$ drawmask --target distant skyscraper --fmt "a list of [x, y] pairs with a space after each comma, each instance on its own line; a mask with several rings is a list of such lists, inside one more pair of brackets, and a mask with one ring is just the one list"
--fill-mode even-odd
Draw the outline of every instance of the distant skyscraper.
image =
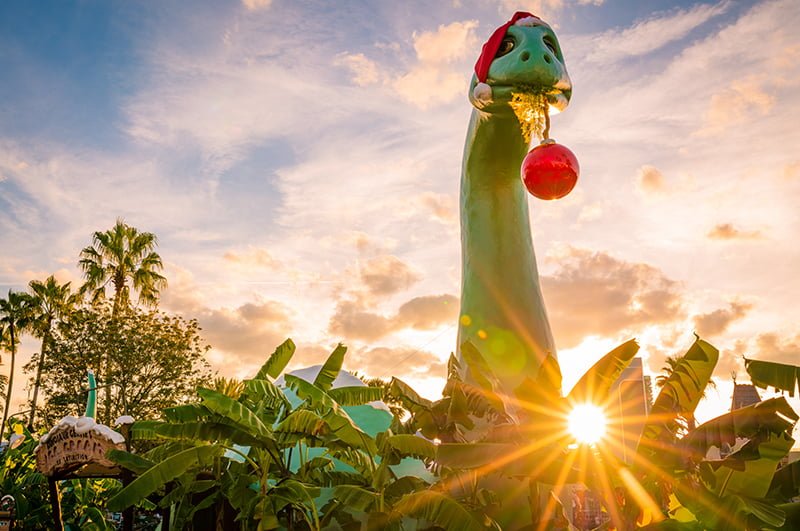
[[761, 401], [761, 399], [757, 390], [753, 384], [738, 384], [734, 382], [734, 387], [731, 405], [731, 411], [757, 403]]
[[608, 437], [613, 442], [610, 446], [617, 458], [629, 464], [631, 463], [650, 407], [648, 387], [644, 377], [642, 359], [637, 356], [622, 373], [612, 386], [610, 396], [611, 401], [606, 409], [609, 416], [609, 429]]

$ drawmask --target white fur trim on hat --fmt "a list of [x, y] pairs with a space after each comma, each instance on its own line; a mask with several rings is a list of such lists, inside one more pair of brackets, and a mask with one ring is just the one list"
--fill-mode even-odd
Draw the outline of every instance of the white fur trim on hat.
[[491, 103], [493, 99], [491, 87], [485, 83], [480, 82], [473, 88], [473, 96], [475, 100], [483, 104]]
[[520, 26], [526, 26], [530, 27], [542, 25], [546, 25], [542, 20], [531, 16], [532, 17], [527, 17], [517, 20], [513, 25]]

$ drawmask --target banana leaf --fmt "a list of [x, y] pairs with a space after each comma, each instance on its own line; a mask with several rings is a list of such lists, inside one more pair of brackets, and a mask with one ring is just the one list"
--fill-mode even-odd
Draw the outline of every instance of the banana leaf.
[[345, 446], [340, 448], [328, 448], [329, 455], [353, 468], [364, 477], [371, 479], [375, 468], [375, 461], [363, 452], [349, 447]]
[[[794, 461], [777, 470], [772, 479], [769, 489], [769, 496], [775, 499], [779, 499], [788, 500], [800, 495], [800, 461]], [[798, 511], [800, 511], [800, 506], [798, 506]], [[798, 512], [798, 516], [800, 516], [800, 512]]]
[[498, 461], [507, 456], [519, 452], [520, 446], [514, 444], [500, 443], [443, 443], [436, 446], [436, 453], [435, 458], [438, 464], [449, 468], [470, 469], [482, 467]]
[[570, 403], [590, 403], [599, 404], [606, 401], [611, 388], [622, 372], [631, 362], [639, 350], [639, 346], [635, 339], [631, 339], [606, 354], [587, 371], [574, 386], [567, 397]]
[[340, 501], [346, 507], [351, 510], [363, 512], [367, 512], [377, 505], [379, 498], [378, 494], [356, 486], [348, 485], [340, 485], [333, 488], [333, 497]]
[[362, 386], [348, 386], [328, 390], [329, 396], [342, 406], [356, 406], [382, 400], [385, 391], [380, 387]]
[[436, 464], [456, 470], [483, 468], [488, 471], [496, 472], [511, 477], [527, 477], [543, 483], [556, 484], [583, 482], [586, 478], [585, 474], [573, 465], [576, 461], [578, 450], [565, 451], [560, 445], [540, 447], [499, 443], [442, 443], [436, 447]]
[[767, 431], [774, 434], [780, 434], [792, 428], [799, 417], [783, 397], [776, 397], [730, 412], [708, 421], [690, 432], [681, 442], [686, 451], [696, 459], [704, 457], [710, 447], [715, 446], [721, 449], [724, 442], [733, 447], [737, 438], [750, 438], [761, 432]]
[[[110, 526], [102, 512], [96, 507], [87, 507], [84, 511], [84, 515], [97, 531], [102, 531], [114, 529], [114, 528]], [[83, 522], [81, 527], [84, 529], [94, 529], [86, 524], [87, 522]]]
[[388, 447], [398, 452], [403, 456], [432, 460], [436, 458], [436, 447], [433, 443], [426, 439], [415, 435], [405, 434], [385, 436], [382, 437], [379, 433], [378, 441], [381, 447], [381, 452], [384, 453], [384, 449]]
[[755, 386], [763, 388], [773, 387], [778, 391], [784, 391], [789, 393], [791, 397], [794, 397], [795, 391], [800, 383], [800, 367], [779, 363], [747, 359], [745, 357], [745, 368]]
[[155, 465], [138, 477], [114, 496], [108, 500], [107, 507], [109, 511], [118, 512], [137, 503], [171, 481], [177, 478], [193, 468], [200, 466], [209, 466], [213, 460], [223, 452], [224, 447], [213, 445], [191, 447], [174, 455]]
[[697, 338], [685, 355], [681, 358], [670, 376], [664, 384], [648, 416], [642, 433], [637, 451], [646, 460], [662, 466], [672, 466], [680, 458], [679, 451], [675, 445], [678, 428], [678, 418], [692, 416], [701, 398], [710, 379], [719, 357], [719, 351], [707, 342]]
[[203, 405], [213, 412], [223, 416], [230, 420], [247, 433], [263, 440], [271, 440], [271, 431], [268, 426], [263, 423], [255, 413], [241, 403], [227, 396], [212, 390], [203, 388], [198, 388], [197, 392], [203, 400]]
[[779, 504], [775, 507], [783, 511], [786, 519], [783, 525], [779, 529], [782, 531], [795, 531], [800, 529], [800, 502]]
[[378, 451], [374, 440], [357, 426], [342, 408], [322, 389], [293, 375], [285, 375], [286, 384], [302, 399], [307, 400], [326, 422], [332, 434], [344, 442], [366, 451], [372, 456]]
[[340, 372], [347, 349], [345, 346], [340, 343], [331, 354], [325, 362], [319, 372], [313, 383], [317, 387], [326, 392], [330, 390], [334, 381]]
[[461, 344], [460, 352], [466, 366], [468, 377], [466, 380], [473, 382], [481, 388], [487, 391], [494, 392], [499, 389], [499, 384], [497, 379], [486, 360], [474, 344], [468, 340]]
[[456, 357], [454, 353], [451, 352], [447, 364], [447, 373], [446, 380], [449, 381], [454, 379], [457, 380], [461, 380], [461, 366]]
[[253, 379], [245, 381], [245, 396], [262, 407], [270, 408], [289, 407], [288, 399], [278, 387], [268, 380], [258, 379]]
[[553, 425], [559, 422], [563, 423], [564, 410], [567, 406], [561, 395], [562, 387], [562, 375], [558, 361], [552, 354], [548, 354], [540, 367], [538, 374], [535, 378], [526, 377], [520, 385], [513, 392], [520, 405], [519, 409], [523, 424], [545, 430], [550, 429], [558, 429]]
[[470, 416], [467, 399], [462, 389], [461, 382], [453, 382], [456, 384], [451, 386], [449, 397], [444, 399], [448, 401], [448, 405], [446, 419], [447, 417], [446, 425], [447, 429], [451, 429], [458, 430], [457, 426], [461, 426], [468, 430], [473, 429], [475, 425]]
[[409, 516], [425, 520], [444, 529], [457, 529], [461, 531], [478, 531], [484, 529], [483, 525], [456, 501], [443, 494], [428, 490], [424, 490], [406, 495], [396, 502], [392, 512], [403, 517]]
[[391, 381], [388, 393], [390, 397], [394, 398], [400, 401], [404, 408], [410, 412], [412, 416], [412, 423], [415, 429], [419, 429], [425, 437], [432, 438], [438, 437], [440, 430], [440, 426], [436, 414], [433, 409], [435, 403], [418, 395], [413, 388], [401, 380], [393, 377]]
[[328, 430], [327, 425], [323, 419], [318, 414], [313, 411], [300, 409], [292, 412], [274, 428], [275, 433], [298, 433], [314, 437], [318, 437], [325, 434]]
[[711, 491], [716, 495], [721, 497], [727, 494], [733, 494], [749, 498], [762, 498], [767, 495], [777, 467], [781, 459], [787, 455], [795, 440], [783, 433], [776, 436], [771, 436], [766, 440], [760, 441], [758, 445], [759, 458], [743, 460], [744, 470], [739, 470], [725, 466], [719, 466], [715, 467], [715, 463], [705, 461], [700, 464], [701, 475], [708, 484]]
[[295, 352], [296, 347], [291, 339], [287, 339], [286, 341], [277, 347], [257, 373], [254, 379], [261, 380], [267, 380], [270, 378], [274, 379], [278, 377], [288, 364]]
[[211, 442], [229, 441], [238, 445], [263, 447], [263, 441], [249, 433], [235, 426], [207, 421], [209, 422], [195, 422], [173, 423], [166, 424], [156, 427], [155, 431], [161, 438], [176, 439], [181, 439]]
[[158, 426], [164, 423], [160, 421], [150, 420], [144, 420], [140, 421], [136, 421], [131, 427], [131, 439], [135, 441], [150, 440], [154, 440], [159, 439], [155, 430], [157, 426]]
[[136, 474], [141, 474], [155, 465], [156, 463], [137, 454], [135, 454], [122, 450], [112, 449], [107, 452], [107, 457], [124, 468], [133, 472]]
[[187, 422], [196, 421], [212, 415], [211, 411], [199, 404], [186, 404], [181, 406], [170, 407], [163, 409], [162, 412], [166, 420], [172, 422]]
[[430, 488], [428, 483], [416, 476], [403, 476], [392, 482], [387, 485], [384, 490], [384, 495], [387, 500], [394, 501], [408, 494]]

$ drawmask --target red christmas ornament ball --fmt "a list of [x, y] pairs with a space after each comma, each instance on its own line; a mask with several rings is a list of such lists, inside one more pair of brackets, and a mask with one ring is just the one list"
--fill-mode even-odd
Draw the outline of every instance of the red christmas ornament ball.
[[567, 148], [551, 139], [546, 139], [528, 153], [522, 163], [521, 170], [522, 179], [528, 191], [537, 198], [545, 200], [559, 199], [567, 195], [574, 187], [580, 171], [576, 156]]

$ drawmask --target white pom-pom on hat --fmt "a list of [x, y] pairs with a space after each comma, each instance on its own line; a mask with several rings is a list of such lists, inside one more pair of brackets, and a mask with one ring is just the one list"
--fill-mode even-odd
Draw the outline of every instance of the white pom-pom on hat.
[[481, 82], [476, 84], [473, 90], [473, 96], [476, 101], [485, 104], [491, 103], [493, 99], [492, 88], [488, 84]]

